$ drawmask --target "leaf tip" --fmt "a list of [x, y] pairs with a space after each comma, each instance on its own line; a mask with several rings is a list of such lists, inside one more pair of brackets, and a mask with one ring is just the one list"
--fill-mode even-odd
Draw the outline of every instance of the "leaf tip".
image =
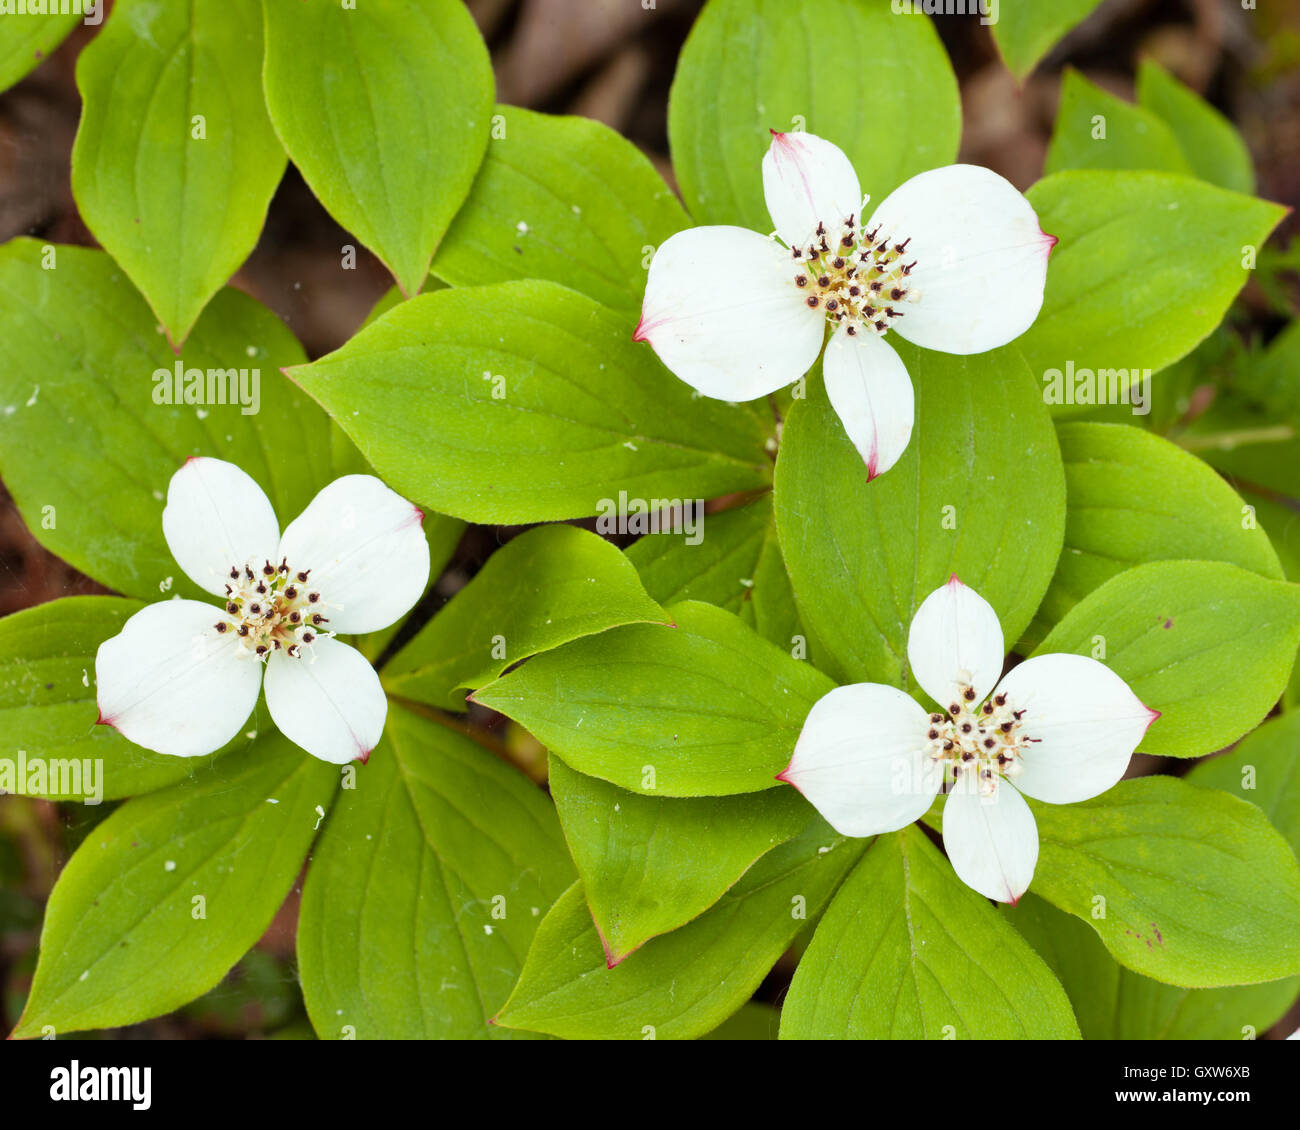
[[634, 951], [630, 949], [622, 954], [617, 953], [607, 939], [604, 931], [596, 920], [593, 913], [592, 920], [594, 925], [604, 953], [606, 969], [611, 970], [615, 968]]

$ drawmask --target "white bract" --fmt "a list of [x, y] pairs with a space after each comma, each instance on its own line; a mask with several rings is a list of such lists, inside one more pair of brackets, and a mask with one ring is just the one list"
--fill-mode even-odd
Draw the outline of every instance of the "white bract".
[[837, 687], [815, 703], [804, 724], [789, 766], [777, 778], [796, 786], [834, 828], [844, 835], [862, 837], [896, 831], [925, 815], [945, 782], [950, 790], [943, 811], [943, 842], [955, 871], [966, 884], [992, 900], [1015, 902], [1029, 886], [1039, 853], [1036, 823], [1024, 795], [1052, 804], [1073, 803], [1101, 794], [1120, 780], [1139, 741], [1159, 713], [1144, 706], [1120, 677], [1095, 659], [1072, 654], [1049, 654], [1027, 659], [1001, 679], [1005, 642], [993, 607], [954, 576], [920, 604], [909, 629], [908, 658], [916, 682], [943, 710], [931, 714], [902, 690], [877, 683]]
[[976, 354], [1007, 344], [1030, 327], [1042, 306], [1048, 256], [1057, 239], [1043, 232], [1032, 206], [1008, 181], [982, 166], [952, 165], [918, 174], [890, 193], [865, 223], [859, 180], [846, 155], [833, 144], [809, 133], [774, 133], [762, 164], [763, 184], [777, 239], [735, 226], [702, 226], [675, 234], [660, 246], [651, 262], [636, 341], [648, 341], [670, 371], [702, 394], [727, 401], [751, 401], [799, 380], [816, 361], [830, 326], [823, 363], [827, 395], [873, 478], [893, 466], [907, 447], [913, 426], [914, 396], [906, 366], [884, 337], [892, 330], [916, 345], [952, 354]]
[[272, 505], [258, 484], [238, 466], [212, 458], [191, 458], [172, 477], [162, 518], [164, 536], [177, 563], [198, 586], [222, 600], [220, 609], [201, 601], [177, 599], [154, 604], [133, 615], [118, 634], [101, 644], [95, 662], [100, 719], [140, 746], [171, 755], [200, 756], [221, 748], [241, 730], [256, 704], [264, 670], [267, 708], [278, 729], [310, 754], [335, 764], [366, 758], [382, 734], [388, 704], [374, 668], [358, 651], [334, 638], [335, 633], [368, 633], [390, 625], [416, 603], [428, 582], [430, 561], [420, 510], [370, 475], [348, 475], [328, 484], [281, 534]]

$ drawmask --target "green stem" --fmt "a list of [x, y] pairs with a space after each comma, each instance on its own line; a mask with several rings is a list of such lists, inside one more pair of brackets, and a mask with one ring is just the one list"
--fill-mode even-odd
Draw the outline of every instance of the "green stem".
[[1186, 435], [1178, 437], [1177, 441], [1186, 451], [1193, 452], [1211, 450], [1231, 450], [1237, 447], [1261, 443], [1284, 442], [1296, 438], [1296, 429], [1290, 425], [1276, 425], [1212, 433], [1201, 435]]

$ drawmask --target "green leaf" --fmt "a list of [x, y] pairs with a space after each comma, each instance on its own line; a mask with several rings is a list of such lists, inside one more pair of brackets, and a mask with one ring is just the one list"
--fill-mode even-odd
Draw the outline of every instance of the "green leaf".
[[696, 545], [675, 537], [643, 536], [626, 550], [652, 597], [664, 604], [693, 600], [714, 604], [733, 613], [773, 643], [790, 650], [802, 631], [794, 598], [777, 539], [771, 495], [766, 494], [745, 505], [706, 515], [703, 522], [702, 536]]
[[1099, 4], [1101, 0], [1055, 0], [1051, 3], [1022, 0], [1016, 3], [998, 4], [998, 20], [991, 27], [992, 35], [1009, 70], [1022, 82], [1034, 70], [1038, 63], [1066, 33], [1082, 22]]
[[776, 787], [775, 775], [787, 765], [808, 710], [835, 685], [826, 676], [766, 641], [732, 615], [710, 605], [686, 601], [668, 608], [677, 626], [631, 625], [586, 638], [540, 655], [475, 694], [474, 700], [516, 720], [576, 770], [642, 794], [662, 796], [722, 796]]
[[1123, 169], [1152, 170], [1189, 175], [1193, 172], [1173, 132], [1156, 114], [1119, 98], [1097, 86], [1072, 69], [1067, 69], [1063, 80], [1060, 104], [1044, 167], [1045, 175], [1075, 169]]
[[92, 232], [142, 292], [174, 343], [184, 342], [202, 310], [253, 249], [287, 160], [266, 113], [260, 82], [263, 49], [259, 0], [193, 0], [189, 3], [158, 4], [155, 0], [119, 0], [105, 29], [81, 52], [76, 71], [84, 108], [72, 158], [72, 187], [81, 213]]
[[1133, 970], [1166, 983], [1196, 988], [1264, 982], [1300, 973], [1300, 870], [1294, 853], [1257, 807], [1217, 790], [1203, 789], [1168, 776], [1125, 780], [1096, 799], [1057, 807], [1032, 802], [1041, 847], [1032, 890], [1049, 902], [1089, 923], [1118, 962]]
[[[0, 761], [0, 789], [50, 799], [91, 799], [90, 803], [148, 792], [195, 775], [209, 760], [157, 754], [129, 742], [111, 727], [96, 725], [95, 655], [101, 642], [119, 632], [126, 620], [143, 606], [137, 602], [113, 597], [66, 597], [0, 619], [0, 732], [5, 736], [1, 757], [15, 762], [13, 783], [6, 781], [4, 764]], [[16, 763], [20, 751], [27, 757], [28, 773], [21, 772]], [[43, 763], [39, 779], [30, 775], [36, 761]], [[36, 779], [41, 787], [28, 788]]]
[[1282, 568], [1267, 535], [1259, 526], [1248, 524], [1244, 501], [1208, 465], [1161, 437], [1138, 428], [1116, 424], [1070, 423], [1058, 429], [1067, 487], [1065, 543], [1055, 575], [1039, 609], [1030, 637], [1036, 643], [1082, 598], [1130, 566], [1158, 560], [1189, 559], [1229, 562], [1271, 579], [1283, 580]]
[[811, 819], [808, 805], [794, 789], [775, 789], [751, 796], [680, 798], [642, 796], [572, 770], [553, 754], [550, 758], [549, 787], [611, 968], [651, 938], [672, 931], [706, 911], [764, 854], [802, 832]]
[[1214, 108], [1151, 59], [1145, 59], [1138, 65], [1137, 96], [1140, 105], [1159, 117], [1176, 137], [1187, 163], [1197, 177], [1229, 190], [1252, 195], [1255, 190], [1255, 179], [1249, 151], [1235, 127]]
[[[1291, 507], [1273, 499], [1247, 491], [1243, 495], [1255, 509], [1258, 517], [1278, 554], [1289, 581], [1300, 583], [1300, 513]], [[1292, 669], [1292, 675], [1283, 699], [1283, 708], [1290, 709], [1300, 704], [1300, 662]]]
[[1085, 1040], [1147, 1040], [1238, 1039], [1266, 1030], [1285, 1013], [1300, 989], [1300, 978], [1289, 978], [1264, 984], [1213, 989], [1190, 989], [1167, 985], [1124, 969], [1113, 960], [1095, 933], [1082, 921], [1060, 911], [1030, 893], [1013, 908], [1002, 904], [998, 909], [1006, 921], [1015, 926], [1054, 971], [1069, 995]]
[[530, 529], [493, 554], [475, 577], [385, 666], [383, 680], [388, 692], [454, 711], [465, 711], [465, 688], [480, 688], [523, 659], [572, 640], [624, 624], [640, 622], [668, 623], [668, 614], [646, 594], [631, 564], [612, 544], [587, 531], [563, 524]]
[[48, 1024], [59, 1033], [125, 1025], [169, 1012], [212, 988], [264, 932], [295, 879], [338, 779], [338, 768], [309, 756], [273, 731], [245, 750], [220, 757], [191, 781], [126, 802], [90, 833], [64, 868], [50, 898], [41, 937], [40, 957], [29, 1000], [13, 1036], [38, 1036]]
[[265, 95], [274, 128], [309, 186], [332, 216], [380, 257], [406, 295], [418, 294], [437, 246], [468, 193], [486, 148], [495, 86], [488, 53], [471, 15], [460, 0], [372, 0], [348, 9], [333, 0], [308, 0], [302, 3], [265, 3], [266, 52]]
[[945, 858], [914, 825], [876, 840], [830, 903], [795, 974], [782, 1011], [781, 1039], [1077, 1039], [1078, 1029], [1066, 995], [1047, 967], [983, 898], [960, 881]]
[[[1155, 374], [1187, 354], [1217, 326], [1250, 274], [1242, 262], [1248, 248], [1258, 248], [1286, 213], [1281, 206], [1229, 192], [1190, 178], [1155, 172], [1075, 170], [1046, 177], [1027, 192], [1044, 230], [1060, 238], [1049, 269], [1043, 306], [1037, 321], [1017, 343], [1042, 381], [1044, 398], [1061, 413], [1098, 402], [1102, 384], [1109, 402], [1115, 402], [1148, 369]], [[1097, 374], [1098, 382], [1087, 380], [1078, 370]]]
[[850, 681], [872, 681], [902, 686], [906, 677], [906, 643], [912, 616], [922, 600], [955, 573], [996, 608], [1009, 647], [1028, 624], [1055, 568], [1065, 521], [1065, 485], [1055, 433], [1034, 383], [1015, 347], [962, 358], [899, 344], [916, 393], [916, 427], [907, 451], [895, 467], [868, 484], [862, 459], [848, 439], [819, 382], [810, 385], [808, 399], [796, 402], [786, 423], [776, 473], [775, 508], [780, 538], [803, 619]]
[[711, 1030], [740, 1008], [807, 921], [814, 919], [863, 850], [866, 841], [843, 839], [817, 819], [802, 836], [768, 853], [710, 910], [676, 931], [651, 940], [616, 967], [610, 970], [579, 881], [562, 896], [541, 924], [515, 990], [497, 1018], [497, 1024], [575, 1039], [692, 1039]]
[[900, 18], [877, 0], [821, 0], [816, 4], [791, 4], [786, 0], [709, 0], [682, 50], [670, 96], [669, 130], [674, 166], [688, 210], [700, 224], [735, 224], [765, 233], [772, 229], [762, 189], [761, 160], [771, 142], [771, 131], [806, 130], [836, 144], [844, 151], [862, 179], [862, 190], [877, 202], [914, 174], [955, 161], [961, 129], [961, 109], [956, 79], [932, 22], [919, 14]]
[[1039, 646], [1035, 653], [1072, 652], [1104, 660], [1148, 706], [1162, 713], [1138, 746], [1143, 752], [1193, 758], [1225, 747], [1255, 727], [1278, 700], [1290, 674], [1300, 636], [1300, 587], [1263, 578], [1231, 564], [1197, 561], [1161, 561], [1138, 566], [1113, 577], [1074, 606]]
[[334, 353], [290, 375], [334, 417], [393, 488], [444, 513], [479, 522], [530, 522], [590, 516], [616, 507], [620, 491], [644, 500], [705, 498], [763, 486], [768, 474], [763, 428], [755, 416], [741, 407], [699, 397], [665, 370], [649, 349], [632, 341], [629, 318], [552, 282], [522, 281], [481, 288], [452, 288], [421, 296], [392, 311]]
[[81, 18], [76, 12], [66, 14], [24, 18], [17, 18], [12, 13], [8, 18], [0, 19], [0, 92], [10, 88], [50, 56], [67, 37]]
[[640, 309], [648, 262], [655, 247], [691, 221], [649, 160], [627, 140], [604, 125], [582, 117], [557, 117], [501, 105], [487, 155], [464, 207], [455, 219], [433, 263], [434, 274], [453, 285], [466, 286], [528, 278], [555, 281], [612, 307]]
[[474, 742], [450, 728], [397, 707], [390, 709], [384, 738], [366, 765], [356, 770], [355, 787], [342, 789], [312, 857], [304, 889], [298, 932], [298, 953], [305, 1002], [320, 1038], [395, 1039], [488, 1039], [514, 1035], [487, 1023], [514, 984], [542, 915], [574, 879], [553, 809], [534, 785]]
[[[170, 478], [190, 455], [212, 455], [240, 465], [266, 490], [283, 525], [292, 519], [334, 475], [327, 417], [277, 371], [304, 358], [301, 347], [277, 317], [238, 290], [223, 289], [204, 312], [179, 359], [167, 345], [146, 305], [105, 253], [67, 246], [50, 247], [22, 238], [0, 246], [0, 470], [31, 531], [46, 548], [110, 588], [143, 599], [159, 599], [162, 594], [204, 598], [173, 561], [162, 534], [161, 515]], [[247, 405], [256, 399], [258, 411], [246, 414], [224, 378], [214, 382], [228, 402], [214, 404], [207, 396], [206, 371], [241, 370]], [[172, 403], [176, 367], [205, 371], [203, 405]]]
[[1202, 787], [1219, 789], [1256, 804], [1300, 856], [1300, 713], [1291, 712], [1268, 720], [1244, 739], [1230, 754], [1201, 761], [1192, 766], [1184, 780]]

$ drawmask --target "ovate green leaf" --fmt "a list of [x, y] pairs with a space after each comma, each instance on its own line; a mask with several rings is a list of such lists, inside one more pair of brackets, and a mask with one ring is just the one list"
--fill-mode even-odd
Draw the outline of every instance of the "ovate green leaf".
[[161, 5], [154, 0], [118, 0], [107, 26], [78, 57], [77, 77], [84, 108], [72, 158], [72, 185], [79, 209], [90, 229], [141, 291], [174, 342], [184, 342], [201, 310], [254, 249], [273, 192], [285, 169], [285, 155], [268, 118], [261, 90], [263, 43], [259, 0], [195, 0]]
[[1022, 83], [1038, 63], [1067, 32], [1080, 23], [1096, 8], [1101, 0], [1054, 0], [1050, 3], [1021, 0], [1014, 3], [998, 3], [998, 19], [991, 27], [993, 37], [1009, 69]]
[[640, 309], [648, 262], [658, 244], [691, 223], [685, 211], [648, 159], [618, 133], [595, 121], [579, 117], [555, 117], [512, 107], [498, 107], [492, 140], [469, 197], [439, 249], [433, 269], [442, 280], [462, 286], [529, 278], [555, 281], [612, 307]]
[[1046, 177], [1027, 192], [1044, 229], [1060, 240], [1051, 257], [1043, 306], [1037, 321], [1018, 342], [1054, 410], [1068, 412], [1099, 403], [1119, 403], [1131, 383], [1158, 372], [1187, 354], [1218, 325], [1229, 305], [1249, 276], [1250, 248], [1257, 249], [1286, 213], [1279, 205], [1229, 192], [1191, 178], [1156, 172], [1075, 170]]
[[[126, 620], [143, 606], [139, 602], [109, 597], [69, 597], [19, 612], [0, 620], [0, 734], [4, 735], [0, 756], [14, 765], [12, 785], [3, 782], [4, 767], [0, 765], [0, 789], [52, 799], [109, 799], [140, 794], [193, 776], [208, 760], [158, 754], [133, 744], [110, 726], [96, 725], [99, 714], [96, 702], [95, 657], [100, 643], [119, 632]], [[19, 771], [19, 757], [24, 757], [28, 772]]]
[[562, 896], [540, 926], [517, 986], [496, 1020], [499, 1024], [575, 1039], [691, 1039], [711, 1030], [742, 1006], [798, 932], [817, 915], [863, 850], [864, 841], [839, 838], [818, 819], [802, 836], [766, 854], [713, 908], [679, 929], [650, 941], [611, 970], [606, 965], [606, 958], [579, 882]]
[[451, 288], [422, 296], [391, 312], [334, 353], [290, 375], [334, 417], [378, 471], [397, 490], [436, 509], [476, 522], [528, 522], [588, 516], [618, 508], [620, 493], [644, 501], [704, 498], [763, 485], [769, 473], [761, 422], [742, 407], [699, 397], [664, 369], [649, 348], [633, 342], [630, 318], [552, 282], [521, 281], [490, 287]]
[[1100, 659], [1122, 677], [1145, 704], [1161, 713], [1138, 747], [1144, 752], [1191, 758], [1224, 748], [1256, 726], [1280, 697], [1291, 671], [1300, 637], [1300, 586], [1266, 579], [1230, 564], [1195, 561], [1164, 561], [1141, 565], [1113, 577], [1075, 605], [1044, 640], [1035, 653], [1072, 652]]
[[841, 147], [858, 172], [864, 190], [877, 203], [911, 175], [954, 161], [961, 129], [961, 108], [955, 76], [932, 22], [920, 12], [899, 16], [877, 0], [820, 0], [815, 4], [792, 4], [785, 0], [711, 0], [697, 21], [679, 59], [669, 105], [669, 129], [674, 165], [688, 209], [700, 224], [735, 224], [763, 232], [772, 230], [762, 190], [761, 160], [771, 142], [771, 131], [807, 130]]
[[513, 1035], [487, 1023], [511, 989], [542, 915], [574, 879], [553, 810], [536, 786], [480, 746], [448, 727], [394, 706], [390, 711], [383, 740], [355, 775], [355, 787], [343, 789], [312, 857], [299, 920], [298, 949], [304, 997], [316, 1031], [323, 1038], [392, 1039], [483, 1039]]
[[348, 7], [331, 0], [264, 4], [266, 37], [265, 95], [275, 129], [309, 186], [335, 219], [379, 256], [407, 295], [418, 294], [437, 246], [469, 190], [487, 144], [495, 87], [487, 50], [468, 10], [460, 0], [370, 0]]
[[1128, 968], [1169, 984], [1202, 987], [1260, 983], [1300, 973], [1300, 870], [1294, 852], [1257, 807], [1218, 790], [1199, 788], [1168, 776], [1126, 780], [1095, 799], [1068, 806], [1032, 804], [1039, 832], [1040, 854], [1031, 890], [1092, 926], [1114, 958]]
[[1163, 984], [1117, 965], [1095, 933], [1084, 922], [1053, 907], [1030, 892], [1014, 908], [1004, 905], [998, 911], [1036, 948], [1069, 993], [1084, 1038], [1118, 1040], [1240, 1039], [1265, 1031], [1283, 1015], [1300, 990], [1300, 977], [1260, 984], [1213, 989], [1191, 989]]
[[1237, 129], [1214, 108], [1151, 59], [1143, 59], [1139, 65], [1137, 92], [1139, 104], [1163, 120], [1178, 141], [1187, 162], [1196, 175], [1209, 182], [1233, 191], [1249, 194], [1255, 192], [1255, 179], [1249, 151]]
[[1250, 519], [1245, 503], [1208, 465], [1160, 437], [1135, 427], [1113, 424], [1071, 423], [1058, 428], [1067, 486], [1066, 542], [1055, 574], [1030, 633], [1036, 642], [1082, 598], [1130, 566], [1157, 560], [1189, 558], [1227, 562], [1279, 581], [1284, 574], [1264, 529]]
[[584, 530], [565, 525], [542, 526], [521, 535], [493, 554], [479, 573], [384, 668], [384, 683], [392, 693], [452, 710], [465, 710], [465, 688], [478, 688], [524, 658], [575, 639], [622, 624], [638, 622], [668, 623], [668, 614], [647, 596], [632, 566], [614, 545]]
[[807, 711], [835, 684], [815, 669], [764, 640], [734, 616], [705, 603], [685, 602], [668, 608], [676, 626], [631, 625], [586, 638], [538, 656], [476, 693], [474, 700], [513, 717], [576, 770], [637, 792], [661, 796], [721, 796], [776, 787], [775, 775], [787, 765]]
[[266, 929], [297, 874], [338, 781], [339, 768], [311, 757], [273, 731], [246, 749], [218, 758], [198, 779], [128, 801], [89, 834], [63, 870], [49, 900], [31, 993], [14, 1035], [31, 1038], [50, 1025], [59, 1033], [125, 1025], [169, 1012], [212, 988]]
[[810, 385], [807, 399], [796, 401], [785, 426], [776, 473], [775, 508], [780, 539], [803, 620], [850, 680], [902, 684], [907, 676], [906, 647], [911, 618], [920, 603], [955, 573], [998, 611], [1009, 648], [1030, 620], [1055, 568], [1065, 521], [1065, 484], [1055, 434], [1037, 387], [1015, 347], [963, 358], [898, 344], [916, 392], [916, 426], [908, 450], [893, 468], [869, 483], [862, 459], [848, 439], [819, 382]]
[[1062, 85], [1060, 104], [1044, 168], [1045, 175], [1072, 169], [1144, 169], [1191, 175], [1192, 170], [1174, 134], [1160, 117], [1154, 113], [1116, 97], [1092, 83], [1072, 69], [1067, 69]]
[[161, 516], [170, 477], [192, 455], [214, 456], [238, 464], [267, 491], [282, 525], [288, 523], [335, 474], [329, 419], [278, 371], [303, 359], [301, 347], [278, 318], [240, 291], [222, 290], [205, 311], [179, 357], [171, 350], [143, 300], [105, 253], [67, 246], [48, 247], [22, 238], [0, 247], [0, 471], [33, 534], [51, 551], [114, 590], [144, 599], [204, 595], [180, 571], [163, 540]]
[[775, 789], [751, 796], [670, 798], [644, 796], [572, 770], [557, 757], [550, 756], [549, 786], [609, 962], [616, 964], [649, 939], [677, 928], [711, 907], [762, 855], [801, 832], [810, 821], [809, 807], [794, 789]]
[[1048, 968], [982, 896], [965, 886], [920, 829], [913, 826], [877, 839], [835, 895], [799, 965], [782, 1011], [781, 1037], [787, 1039], [1070, 1039], [1079, 1035], [1068, 998]]

